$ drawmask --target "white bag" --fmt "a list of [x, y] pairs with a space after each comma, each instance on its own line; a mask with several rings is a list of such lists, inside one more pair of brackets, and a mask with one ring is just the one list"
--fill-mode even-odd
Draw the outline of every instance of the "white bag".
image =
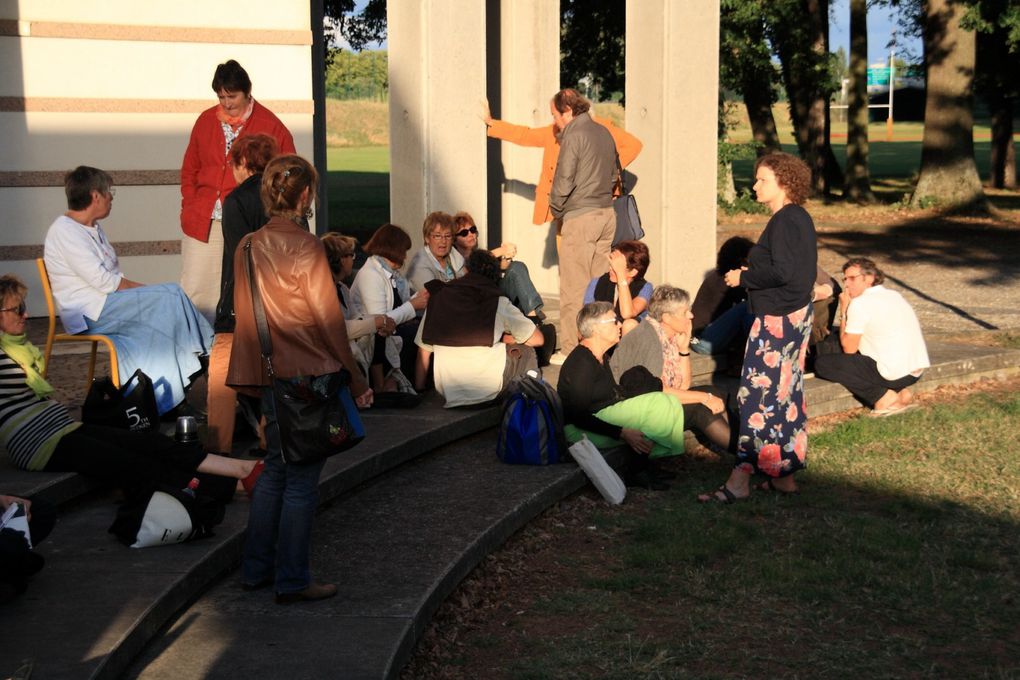
[[622, 503], [626, 495], [626, 486], [619, 476], [606, 461], [596, 446], [585, 437], [583, 435], [581, 440], [568, 448], [572, 456], [607, 502], [614, 505]]

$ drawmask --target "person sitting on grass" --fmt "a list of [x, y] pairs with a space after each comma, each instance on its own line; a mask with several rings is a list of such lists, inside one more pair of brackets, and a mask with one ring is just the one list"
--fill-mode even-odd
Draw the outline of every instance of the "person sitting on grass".
[[426, 284], [429, 295], [426, 311], [418, 330], [419, 361], [416, 370], [416, 388], [425, 389], [429, 361], [434, 356], [434, 380], [436, 389], [445, 397], [447, 407], [481, 404], [497, 398], [513, 379], [538, 368], [535, 348], [544, 344], [544, 337], [536, 325], [499, 292], [500, 269], [498, 261], [486, 250], [475, 250], [467, 261], [467, 273], [462, 277], [446, 283], [435, 280]]
[[583, 300], [584, 304], [598, 301], [611, 302], [618, 319], [622, 322], [622, 334], [627, 334], [646, 316], [648, 303], [651, 297], [653, 285], [643, 279], [650, 261], [648, 248], [643, 242], [631, 240], [618, 243], [608, 256], [610, 267], [606, 274], [591, 280], [585, 292]]
[[820, 350], [815, 362], [815, 372], [818, 377], [841, 384], [860, 400], [873, 408], [873, 416], [885, 416], [900, 413], [911, 407], [913, 395], [910, 389], [930, 364], [926, 346], [916, 314], [901, 294], [883, 286], [885, 276], [872, 260], [865, 258], [852, 258], [843, 265], [844, 291], [840, 294], [837, 315], [839, 322], [839, 335], [833, 334]]
[[662, 391], [662, 382], [645, 370], [633, 370], [623, 386], [615, 380], [608, 359], [608, 352], [620, 342], [622, 322], [618, 319], [611, 303], [599, 301], [586, 304], [577, 315], [577, 328], [582, 339], [565, 360], [561, 368], [557, 388], [562, 401], [566, 425], [563, 431], [569, 443], [575, 443], [585, 436], [599, 448], [627, 445], [628, 454], [625, 481], [628, 485], [660, 490], [669, 488], [663, 481], [668, 476], [651, 464], [650, 458], [681, 454], [684, 450], [684, 409], [677, 398]]

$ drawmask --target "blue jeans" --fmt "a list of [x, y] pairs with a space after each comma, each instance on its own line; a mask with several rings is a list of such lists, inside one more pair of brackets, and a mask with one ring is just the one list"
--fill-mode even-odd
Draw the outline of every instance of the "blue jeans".
[[524, 263], [515, 260], [510, 263], [500, 282], [500, 292], [510, 300], [512, 304], [524, 313], [529, 314], [541, 308], [545, 304], [530, 278], [530, 274], [527, 267]]
[[754, 319], [753, 315], [749, 313], [747, 302], [745, 301], [730, 308], [707, 326], [697, 338], [697, 343], [692, 343], [690, 348], [697, 353], [705, 355], [724, 352], [731, 343], [739, 336], [747, 336]]
[[274, 397], [271, 388], [265, 387], [262, 391], [262, 408], [266, 421], [265, 433], [267, 445], [264, 471], [259, 478], [252, 498], [242, 566], [242, 578], [244, 583], [252, 585], [265, 581], [275, 575], [275, 591], [280, 594], [300, 592], [311, 584], [310, 564], [310, 541], [312, 525], [318, 502], [318, 482], [325, 461], [308, 465], [293, 465], [283, 462], [280, 431], [276, 416]]

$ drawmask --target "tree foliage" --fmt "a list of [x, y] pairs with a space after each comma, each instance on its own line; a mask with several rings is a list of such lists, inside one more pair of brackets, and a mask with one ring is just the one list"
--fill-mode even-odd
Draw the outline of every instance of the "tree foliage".
[[560, 77], [561, 87], [575, 87], [596, 101], [610, 100], [616, 92], [622, 97], [624, 90], [625, 53], [624, 48], [626, 28], [625, 23], [626, 0], [561, 0], [561, 49]]
[[387, 27], [386, 0], [369, 0], [360, 12], [355, 12], [355, 0], [324, 0], [325, 29], [327, 50], [334, 55], [339, 37], [349, 45], [351, 50], [362, 51], [368, 44], [385, 40]]
[[343, 49], [335, 52], [333, 60], [327, 68], [325, 80], [326, 96], [339, 99], [366, 99], [381, 100], [386, 98], [388, 89], [387, 52], [380, 50], [367, 51], [356, 53]]

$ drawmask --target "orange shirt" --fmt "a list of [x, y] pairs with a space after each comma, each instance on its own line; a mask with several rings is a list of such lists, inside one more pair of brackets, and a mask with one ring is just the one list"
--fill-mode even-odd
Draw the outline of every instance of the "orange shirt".
[[[549, 196], [558, 160], [559, 143], [552, 124], [537, 129], [515, 125], [501, 121], [494, 120], [488, 128], [488, 136], [523, 146], [543, 148], [543, 157], [540, 177], [536, 187], [535, 204], [532, 222], [537, 225], [548, 223], [553, 217], [549, 209]], [[621, 165], [626, 168], [642, 150], [642, 143], [637, 138], [616, 126], [611, 121], [593, 116], [593, 120], [607, 128], [614, 139]]]

